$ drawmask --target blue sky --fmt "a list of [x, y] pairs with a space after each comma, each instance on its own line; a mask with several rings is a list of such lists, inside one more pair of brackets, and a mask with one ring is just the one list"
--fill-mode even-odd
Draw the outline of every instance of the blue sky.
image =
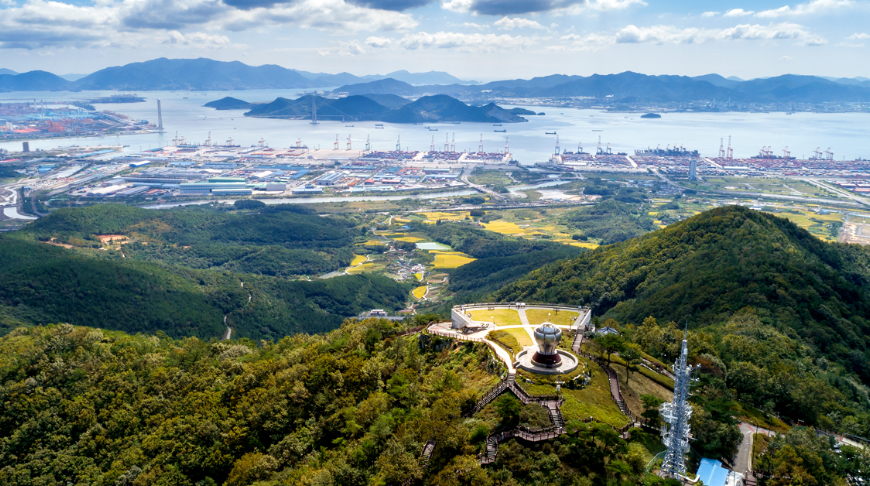
[[870, 75], [870, 0], [811, 0], [801, 3], [765, 0], [719, 2], [666, 0], [107, 0], [84, 1], [0, 0], [0, 66], [20, 72], [41, 69], [61, 74], [90, 72], [109, 66], [161, 57], [178, 58], [202, 57], [253, 64], [273, 64], [316, 72], [373, 74], [405, 69], [412, 71], [444, 70], [464, 79], [486, 80], [531, 77], [557, 73], [586, 75], [634, 71], [649, 74], [700, 75], [710, 73], [751, 78], [791, 73], [849, 77]]

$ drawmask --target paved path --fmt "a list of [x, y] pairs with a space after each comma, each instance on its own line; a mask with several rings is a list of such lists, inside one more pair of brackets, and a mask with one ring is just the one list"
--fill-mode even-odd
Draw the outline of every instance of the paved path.
[[531, 339], [532, 345], [534, 346], [536, 342], [532, 326], [529, 322], [524, 308], [518, 309], [519, 316], [524, 328]]
[[736, 457], [734, 461], [734, 471], [748, 476], [748, 472], [752, 470], [752, 453], [754, 428], [748, 424], [740, 422], [739, 427], [743, 437], [738, 449]]

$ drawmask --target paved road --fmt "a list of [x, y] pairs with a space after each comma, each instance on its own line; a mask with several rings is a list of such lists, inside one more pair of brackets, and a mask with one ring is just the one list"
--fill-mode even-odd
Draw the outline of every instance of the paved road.
[[818, 181], [820, 180], [809, 178], [803, 178], [802, 181], [813, 185], [846, 198], [851, 199], [863, 205], [870, 206], [870, 200], [863, 198], [844, 190], [838, 188], [829, 184]]
[[751, 462], [752, 456], [753, 437], [754, 427], [745, 423], [740, 423], [739, 428], [743, 436], [743, 438], [739, 446], [737, 455], [734, 464], [734, 471], [748, 476], [747, 472], [751, 470], [752, 466]]

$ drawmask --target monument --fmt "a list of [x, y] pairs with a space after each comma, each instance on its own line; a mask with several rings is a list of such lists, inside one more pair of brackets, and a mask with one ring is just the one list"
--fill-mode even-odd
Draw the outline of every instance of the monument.
[[553, 368], [558, 367], [562, 360], [558, 352], [558, 346], [563, 332], [551, 323], [544, 323], [533, 332], [538, 346], [538, 351], [534, 353], [531, 359], [534, 364], [548, 368]]

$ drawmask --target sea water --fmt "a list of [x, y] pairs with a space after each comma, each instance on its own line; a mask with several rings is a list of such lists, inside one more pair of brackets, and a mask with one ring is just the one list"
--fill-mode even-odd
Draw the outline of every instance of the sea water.
[[[428, 151], [434, 138], [435, 150], [443, 150], [446, 136], [455, 142], [457, 151], [477, 151], [482, 136], [484, 150], [488, 152], [505, 151], [506, 140], [515, 159], [524, 165], [546, 161], [555, 150], [556, 136], [544, 132], [557, 132], [562, 150], [576, 151], [581, 142], [585, 151], [595, 153], [599, 138], [604, 149], [609, 142], [613, 153], [677, 145], [713, 158], [717, 155], [721, 139], [731, 136], [735, 158], [755, 156], [763, 146], [770, 146], [778, 156], [787, 145], [793, 157], [808, 158], [818, 146], [823, 151], [830, 147], [836, 159], [870, 158], [870, 114], [866, 113], [719, 113], [663, 113], [661, 119], [642, 119], [639, 113], [616, 113], [555, 107], [521, 106], [537, 112], [545, 112], [545, 116], [526, 116], [528, 123], [502, 124], [507, 133], [495, 133], [491, 123], [384, 124], [384, 129], [375, 129], [375, 122], [321, 120], [317, 126], [307, 121], [243, 117], [245, 110], [218, 111], [201, 105], [228, 96], [251, 102], [272, 102], [276, 97], [297, 98], [304, 90], [188, 91], [138, 92], [147, 102], [96, 105], [99, 110], [110, 110], [157, 124], [156, 98], [161, 98], [165, 133], [29, 141], [31, 149], [75, 145], [129, 145], [125, 152], [135, 152], [170, 145], [177, 134], [189, 143], [203, 143], [211, 133], [212, 143], [223, 144], [231, 138], [234, 144], [251, 147], [263, 139], [270, 147], [291, 147], [299, 140], [310, 148], [332, 149], [337, 136], [340, 149], [345, 149], [349, 134], [354, 152], [364, 149], [368, 137], [374, 150], [394, 150], [399, 139], [403, 150]], [[117, 94], [113, 91], [88, 91], [84, 92], [30, 92], [0, 93], [0, 102], [84, 100]], [[0, 143], [0, 149], [21, 150], [21, 141]]]

